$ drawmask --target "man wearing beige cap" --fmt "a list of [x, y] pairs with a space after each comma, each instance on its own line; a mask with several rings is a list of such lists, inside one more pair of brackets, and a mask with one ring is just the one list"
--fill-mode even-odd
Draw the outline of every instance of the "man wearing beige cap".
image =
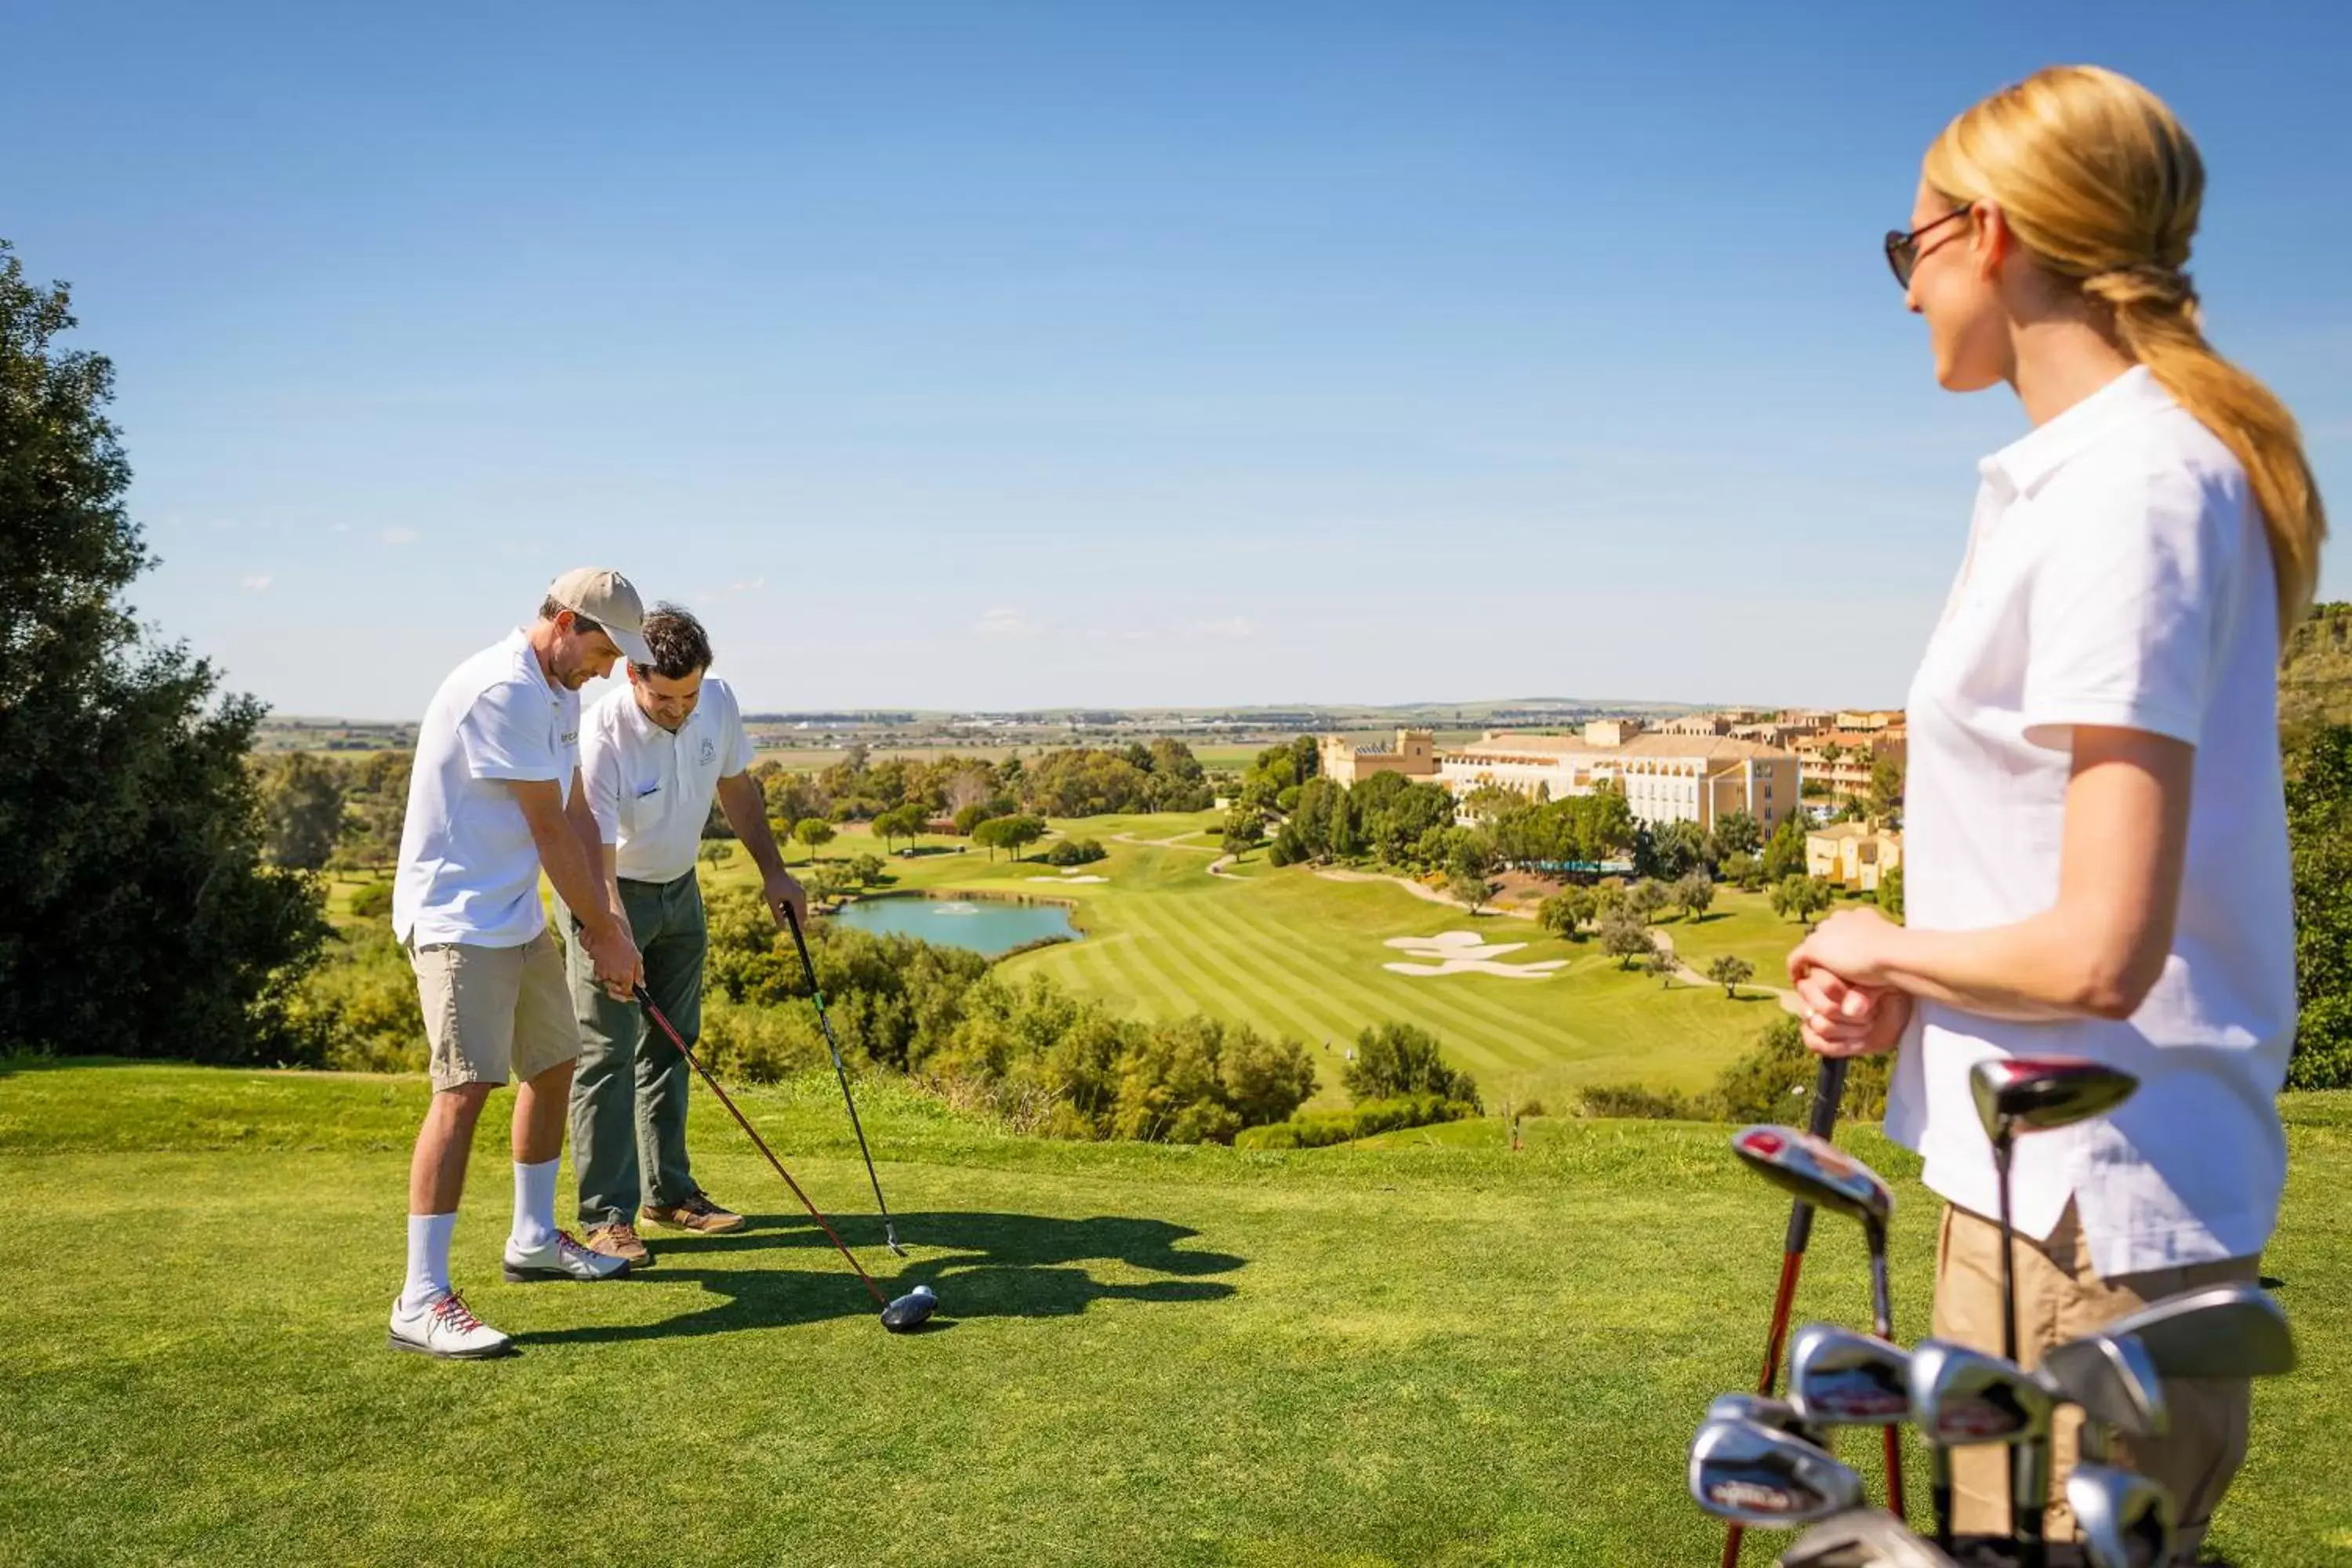
[[627, 1262], [588, 1250], [554, 1226], [554, 1192], [578, 1041], [563, 967], [538, 895], [541, 870], [580, 922], [579, 938], [598, 983], [623, 997], [643, 980], [642, 961], [626, 927], [605, 898], [600, 835], [580, 780], [580, 686], [608, 673], [618, 659], [649, 660], [639, 595], [626, 578], [610, 570], [575, 569], [551, 584], [533, 624], [465, 661], [440, 686], [419, 729], [394, 887], [392, 921], [415, 972], [428, 1040], [432, 1100], [415, 1147], [409, 1187], [407, 1280], [391, 1312], [392, 1346], [457, 1360], [506, 1354], [509, 1338], [475, 1319], [450, 1284], [450, 1243], [474, 1128], [491, 1090], [513, 1076], [520, 1080], [512, 1124], [516, 1204], [503, 1265], [508, 1281], [606, 1279], [627, 1271]]

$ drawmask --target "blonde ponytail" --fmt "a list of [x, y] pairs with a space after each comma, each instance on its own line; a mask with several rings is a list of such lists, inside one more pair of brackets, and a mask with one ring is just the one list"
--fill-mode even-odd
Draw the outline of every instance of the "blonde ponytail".
[[2195, 143], [2162, 101], [2137, 82], [2097, 67], [2048, 68], [1972, 107], [1952, 121], [1927, 153], [1926, 182], [1955, 205], [1985, 200], [2000, 206], [2010, 227], [2049, 272], [2071, 279], [2111, 319], [2117, 342], [2182, 405], [2231, 449], [2244, 468], [2268, 535], [2274, 568], [2282, 642], [2311, 605], [2326, 529], [2325, 510], [2293, 416], [2266, 386], [2217, 353], [2203, 336], [2198, 294], [2184, 269], [2201, 205], [2203, 169]]

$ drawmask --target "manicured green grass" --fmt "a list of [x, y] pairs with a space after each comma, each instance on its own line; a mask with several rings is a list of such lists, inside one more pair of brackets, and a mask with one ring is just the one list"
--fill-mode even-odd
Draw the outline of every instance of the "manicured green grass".
[[[1709, 910], [1694, 921], [1672, 913], [1659, 924], [1685, 962], [1703, 972], [1715, 958], [1727, 954], [1746, 959], [1754, 968], [1757, 985], [1788, 986], [1787, 959], [1807, 932], [1799, 923], [1772, 912], [1767, 894], [1743, 892], [1726, 885], [1718, 885]], [[1832, 910], [1849, 907], [1842, 902], [1832, 906]]]
[[[1707, 1396], [1751, 1379], [1787, 1207], [1734, 1165], [1720, 1127], [1538, 1121], [1526, 1148], [1411, 1146], [1279, 1154], [1024, 1141], [879, 1082], [861, 1093], [911, 1258], [891, 1260], [869, 1219], [846, 1231], [889, 1291], [932, 1281], [944, 1307], [932, 1332], [895, 1339], [734, 1129], [698, 1096], [692, 1137], [701, 1179], [755, 1219], [739, 1237], [664, 1240], [652, 1271], [604, 1286], [505, 1287], [496, 1275], [509, 1190], [495, 1100], [457, 1234], [457, 1275], [477, 1310], [523, 1340], [520, 1358], [447, 1365], [385, 1350], [383, 1317], [401, 1274], [401, 1196], [421, 1080], [137, 1066], [0, 1071], [0, 1173], [11, 1192], [16, 1263], [0, 1302], [0, 1563], [467, 1563], [1248, 1564], [1690, 1563], [1711, 1560], [1720, 1536], [1682, 1494], [1683, 1451]], [[2298, 1326], [2304, 1370], [2259, 1394], [2252, 1455], [2213, 1541], [2241, 1568], [2345, 1562], [2352, 1524], [2340, 1437], [2352, 1381], [2352, 1105], [2297, 1097], [2285, 1227], [2266, 1261]], [[832, 1083], [825, 1077], [747, 1093], [743, 1103], [819, 1201], [859, 1207], [864, 1183]], [[1896, 1182], [1895, 1296], [1901, 1333], [1925, 1333], [1934, 1216], [1908, 1161], [1864, 1129], [1844, 1139]], [[1799, 1300], [1800, 1318], [1863, 1319], [1866, 1272], [1855, 1227], [1823, 1220]]]
[[[1729, 1001], [1717, 988], [1661, 984], [1601, 955], [1595, 942], [1571, 943], [1546, 935], [1531, 921], [1493, 914], [1476, 917], [1417, 899], [1388, 882], [1335, 882], [1303, 866], [1277, 869], [1255, 852], [1225, 877], [1211, 877], [1216, 816], [1098, 817], [1055, 825], [1061, 832], [1102, 842], [1108, 858], [1076, 869], [1105, 883], [1069, 882], [1049, 867], [950, 848], [891, 861], [896, 885], [1064, 898], [1075, 904], [1086, 939], [1009, 959], [1007, 974], [1042, 974], [1122, 1011], [1155, 1018], [1204, 1013], [1307, 1043], [1322, 1068], [1322, 1101], [1336, 1100], [1344, 1051], [1365, 1026], [1395, 1019], [1431, 1030], [1491, 1097], [1569, 1101], [1582, 1085], [1632, 1081], [1684, 1090], [1699, 1090], [1751, 1043], [1776, 1004], [1758, 994]], [[1390, 973], [1382, 965], [1416, 957], [1384, 945], [1389, 938], [1472, 929], [1491, 943], [1524, 943], [1505, 963], [1565, 960], [1569, 966], [1549, 978], [1530, 980], [1472, 973], [1415, 977]], [[1746, 947], [1780, 946], [1759, 979], [1777, 978], [1798, 928], [1772, 935], [1760, 900], [1726, 889], [1726, 902], [1738, 910], [1690, 929], [1695, 938], [1718, 925], [1743, 931]], [[858, 830], [826, 847], [832, 859], [876, 847]], [[720, 873], [725, 879], [748, 880], [750, 868], [740, 854]]]

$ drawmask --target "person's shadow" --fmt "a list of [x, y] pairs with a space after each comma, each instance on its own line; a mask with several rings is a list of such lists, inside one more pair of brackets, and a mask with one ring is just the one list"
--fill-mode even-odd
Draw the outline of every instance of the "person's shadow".
[[[1017, 1214], [954, 1211], [896, 1215], [900, 1239], [924, 1255], [904, 1262], [887, 1252], [878, 1217], [834, 1218], [835, 1226], [887, 1298], [928, 1283], [940, 1297], [939, 1311], [922, 1331], [937, 1331], [968, 1317], [1072, 1317], [1102, 1299], [1174, 1304], [1216, 1300], [1234, 1294], [1233, 1283], [1203, 1278], [1244, 1267], [1243, 1257], [1179, 1247], [1198, 1233], [1168, 1221], [1120, 1216], [1071, 1219]], [[516, 1342], [547, 1344], [620, 1342], [703, 1335], [808, 1323], [875, 1313], [878, 1308], [821, 1231], [803, 1217], [751, 1215], [745, 1230], [729, 1235], [649, 1237], [657, 1262], [638, 1277], [649, 1281], [689, 1280], [722, 1299], [714, 1305], [655, 1323], [595, 1325], [518, 1334]], [[1129, 1283], [1097, 1281], [1083, 1265], [1100, 1259], [1170, 1277]], [[708, 1267], [719, 1255], [773, 1252], [792, 1266], [773, 1268]]]

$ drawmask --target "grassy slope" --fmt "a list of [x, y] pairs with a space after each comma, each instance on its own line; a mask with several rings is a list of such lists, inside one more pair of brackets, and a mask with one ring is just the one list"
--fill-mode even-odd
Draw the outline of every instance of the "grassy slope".
[[[507, 1187], [498, 1131], [487, 1131], [458, 1237], [458, 1275], [479, 1310], [526, 1339], [524, 1356], [488, 1366], [444, 1366], [382, 1349], [383, 1314], [400, 1271], [399, 1194], [421, 1082], [149, 1067], [89, 1067], [0, 1074], [0, 1169], [14, 1197], [18, 1266], [0, 1300], [0, 1562], [541, 1563], [553, 1555], [670, 1563], [1663, 1563], [1708, 1560], [1717, 1536], [1681, 1496], [1681, 1452], [1706, 1396], [1751, 1376], [1785, 1205], [1733, 1168], [1719, 1128], [1538, 1121], [1524, 1154], [1486, 1146], [1270, 1154], [1015, 1141], [876, 1084], [864, 1100], [914, 1258], [894, 1264], [864, 1221], [848, 1232], [890, 1286], [936, 1281], [950, 1327], [893, 1340], [738, 1135], [698, 1099], [694, 1139], [704, 1180], [760, 1216], [745, 1236], [673, 1242], [646, 1277], [599, 1288], [497, 1284]], [[2352, 1375], [2352, 1105], [2298, 1100], [2287, 1224], [2270, 1258], [2302, 1333], [2306, 1370], [2261, 1396], [2253, 1458], [2215, 1542], [2244, 1568], [2342, 1562], [2352, 1550], [2352, 1501], [2336, 1438]], [[747, 1095], [747, 1106], [820, 1200], [855, 1204], [863, 1184], [831, 1084], [821, 1079]], [[1864, 1131], [1850, 1141], [1898, 1181], [1896, 1293], [1903, 1333], [1923, 1333], [1933, 1222], [1908, 1161]], [[1822, 1224], [1799, 1312], [1856, 1321], [1866, 1300], [1861, 1246], [1850, 1226]], [[554, 1554], [551, 1539], [579, 1530], [596, 1544]]]
[[[1618, 967], [1590, 942], [1574, 945], [1547, 936], [1528, 921], [1494, 915], [1472, 919], [1381, 883], [1334, 883], [1302, 867], [1277, 870], [1253, 855], [1233, 878], [1210, 878], [1213, 816], [1139, 816], [1060, 824], [1065, 830], [1102, 842], [1109, 858], [1080, 869], [1108, 883], [1056, 885], [1052, 868], [951, 850], [891, 862], [899, 885], [1066, 897], [1078, 905], [1087, 940], [1009, 960], [1007, 973], [1046, 973], [1078, 993], [1148, 1016], [1204, 1012], [1305, 1041], [1321, 1059], [1331, 1042], [1326, 1085], [1336, 1084], [1339, 1053], [1364, 1025], [1395, 1018], [1431, 1029], [1491, 1094], [1560, 1096], [1588, 1083], [1635, 1080], [1683, 1089], [1701, 1089], [1750, 1042], [1773, 1003], [1755, 995], [1730, 1002], [1714, 988], [1670, 987]], [[1382, 963], [1412, 956], [1385, 947], [1387, 938], [1475, 928], [1491, 942], [1526, 942], [1507, 963], [1567, 958], [1570, 966], [1552, 979], [1533, 981], [1473, 974], [1412, 978], [1385, 972]], [[1723, 890], [1716, 915], [1689, 931], [1701, 952], [1719, 928], [1755, 959], [1761, 979], [1776, 979], [1799, 929], [1775, 921], [1759, 897]], [[876, 847], [861, 834], [845, 834], [826, 850], [833, 858]], [[725, 880], [749, 879], [740, 855], [720, 872]]]

